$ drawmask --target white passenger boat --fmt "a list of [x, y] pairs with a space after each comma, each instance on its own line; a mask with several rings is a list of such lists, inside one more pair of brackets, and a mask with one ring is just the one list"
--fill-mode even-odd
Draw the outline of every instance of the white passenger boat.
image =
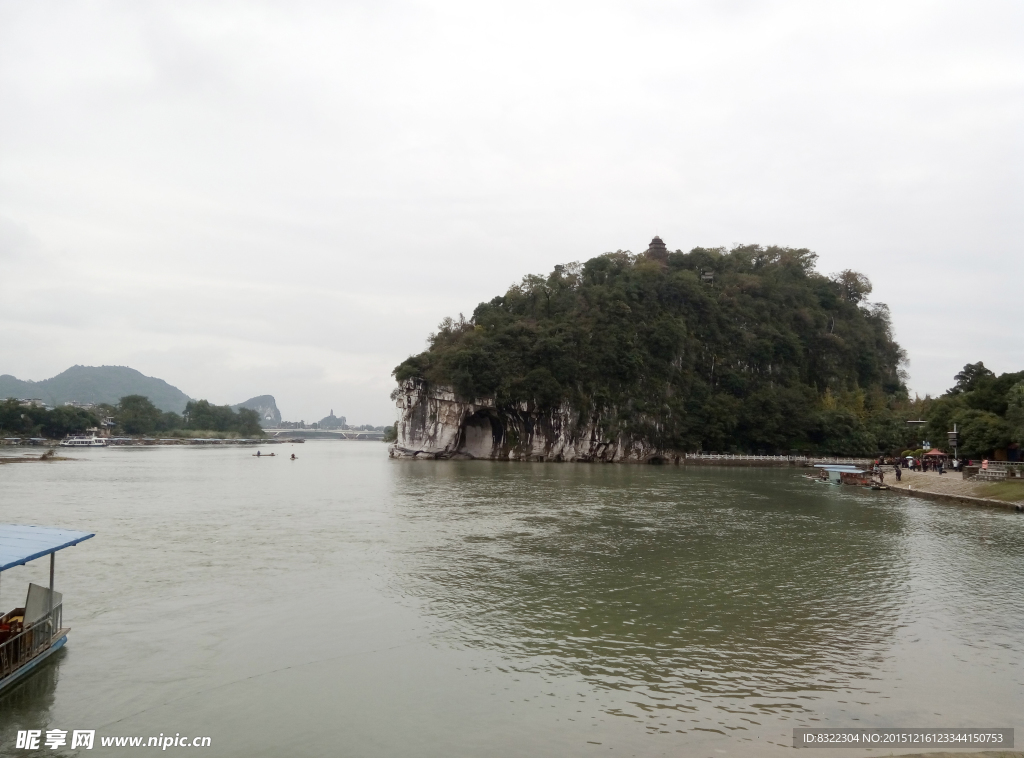
[[54, 590], [55, 552], [93, 537], [92, 533], [55, 528], [6, 524], [0, 524], [0, 573], [33, 560], [50, 555], [49, 588], [30, 583], [24, 606], [16, 608], [0, 616], [0, 692], [32, 672], [51, 655], [65, 645], [70, 629], [62, 626], [62, 594]]
[[107, 438], [98, 437], [94, 434], [89, 436], [81, 435], [70, 435], [60, 442], [60, 446], [75, 447], [106, 447], [108, 443]]

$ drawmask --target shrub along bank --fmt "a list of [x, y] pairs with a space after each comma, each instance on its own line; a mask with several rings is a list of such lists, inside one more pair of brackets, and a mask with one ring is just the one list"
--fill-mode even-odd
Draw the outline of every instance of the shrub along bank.
[[263, 436], [258, 413], [250, 409], [242, 408], [235, 411], [228, 406], [215, 406], [205, 400], [189, 401], [183, 415], [159, 410], [145, 396], [130, 395], [121, 398], [116, 406], [103, 404], [89, 410], [66, 406], [50, 409], [39, 406], [23, 406], [17, 400], [9, 399], [0, 403], [0, 437], [41, 437], [59, 439], [71, 434], [81, 434], [90, 428], [99, 426], [101, 419], [112, 418], [115, 425], [113, 432], [118, 435], [142, 435], [160, 433], [177, 436], [187, 433], [219, 433], [251, 438]]

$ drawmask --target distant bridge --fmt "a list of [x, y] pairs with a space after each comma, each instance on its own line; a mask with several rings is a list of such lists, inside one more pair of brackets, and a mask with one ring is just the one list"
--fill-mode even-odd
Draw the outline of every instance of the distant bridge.
[[382, 441], [385, 433], [378, 431], [334, 430], [275, 428], [264, 428], [264, 433], [271, 437], [286, 438], [317, 439], [344, 440], [361, 440]]

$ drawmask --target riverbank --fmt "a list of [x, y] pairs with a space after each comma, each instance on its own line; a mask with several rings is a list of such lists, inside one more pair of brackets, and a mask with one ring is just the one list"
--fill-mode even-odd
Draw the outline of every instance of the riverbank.
[[21, 456], [10, 456], [0, 457], [0, 465], [4, 464], [13, 463], [36, 462], [65, 461], [73, 459], [56, 455], [49, 451], [40, 456], [31, 456], [27, 455]]
[[1024, 752], [1016, 751], [984, 751], [982, 752], [935, 752], [900, 756], [900, 758], [1024, 758]]
[[897, 481], [891, 467], [884, 467], [886, 484], [893, 490], [920, 497], [983, 506], [1009, 508], [1024, 510], [1024, 484], [1010, 483], [1005, 485], [964, 479], [961, 473], [918, 472], [907, 470], [902, 470], [902, 481]]

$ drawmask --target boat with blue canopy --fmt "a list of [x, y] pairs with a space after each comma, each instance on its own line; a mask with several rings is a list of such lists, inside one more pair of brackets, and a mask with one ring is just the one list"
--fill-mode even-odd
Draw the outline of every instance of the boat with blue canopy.
[[871, 483], [871, 473], [855, 465], [843, 464], [814, 464], [816, 468], [821, 472], [818, 481], [834, 484], [850, 484], [863, 485]]
[[50, 558], [49, 587], [29, 583], [25, 604], [0, 616], [0, 693], [32, 672], [51, 655], [65, 645], [70, 629], [62, 626], [62, 594], [54, 590], [55, 556], [57, 551], [73, 546], [96, 535], [91, 533], [60, 528], [6, 524], [0, 524], [0, 580], [4, 571], [47, 556]]

